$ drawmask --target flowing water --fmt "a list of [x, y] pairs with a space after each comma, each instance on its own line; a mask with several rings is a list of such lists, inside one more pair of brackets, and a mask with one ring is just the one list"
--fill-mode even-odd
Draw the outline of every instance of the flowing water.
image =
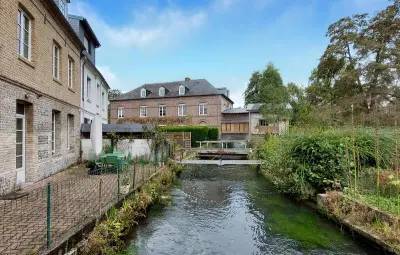
[[341, 233], [338, 227], [312, 210], [281, 195], [253, 169], [247, 166], [200, 166], [187, 167], [175, 184], [172, 190], [171, 204], [154, 206], [151, 208], [147, 219], [140, 223], [132, 237], [131, 244], [126, 254], [166, 254], [170, 255], [209, 254], [319, 254], [378, 254], [377, 251], [353, 240], [351, 236]]

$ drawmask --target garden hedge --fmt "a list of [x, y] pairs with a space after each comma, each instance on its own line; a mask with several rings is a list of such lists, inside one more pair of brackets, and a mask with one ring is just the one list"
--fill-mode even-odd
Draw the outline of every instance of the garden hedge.
[[191, 134], [191, 146], [193, 147], [197, 147], [200, 145], [196, 142], [198, 141], [207, 141], [205, 140], [213, 141], [218, 140], [219, 135], [219, 131], [217, 127], [197, 126], [166, 126], [164, 127], [159, 127], [160, 131], [167, 132], [190, 132]]

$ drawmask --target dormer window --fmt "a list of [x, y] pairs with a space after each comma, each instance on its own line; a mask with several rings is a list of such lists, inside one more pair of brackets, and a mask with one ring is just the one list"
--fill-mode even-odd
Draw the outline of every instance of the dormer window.
[[146, 97], [146, 90], [147, 89], [143, 88], [141, 90], [141, 97], [144, 98]]
[[60, 0], [59, 5], [59, 7], [62, 13], [66, 18], [67, 16], [67, 5], [66, 0]]
[[159, 87], [159, 95], [160, 97], [164, 97], [165, 95], [165, 88], [161, 87], [160, 89]]
[[184, 95], [185, 93], [185, 87], [181, 85], [179, 88], [179, 95]]

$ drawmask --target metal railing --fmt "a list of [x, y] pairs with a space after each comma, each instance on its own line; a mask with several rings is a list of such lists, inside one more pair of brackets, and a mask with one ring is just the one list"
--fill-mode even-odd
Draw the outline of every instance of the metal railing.
[[119, 164], [115, 168], [109, 167], [98, 168], [89, 174], [85, 168], [78, 174], [72, 174], [68, 177], [68, 169], [62, 178], [53, 178], [48, 183], [27, 191], [22, 191], [4, 200], [0, 200], [0, 254], [35, 254], [56, 247], [79, 231], [89, 223], [99, 218], [113, 206], [123, 199], [127, 195], [139, 187], [161, 169], [163, 165], [171, 154], [168, 150], [163, 150], [148, 158], [136, 158], [129, 163]]

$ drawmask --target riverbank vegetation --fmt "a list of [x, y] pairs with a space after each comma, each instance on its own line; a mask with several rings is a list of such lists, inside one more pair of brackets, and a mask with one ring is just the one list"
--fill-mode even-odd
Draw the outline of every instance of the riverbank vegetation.
[[[315, 200], [317, 194], [333, 191], [341, 193], [345, 197], [361, 204], [376, 208], [398, 218], [400, 214], [400, 156], [399, 152], [400, 80], [400, 0], [391, 0], [383, 10], [373, 14], [356, 14], [339, 20], [328, 27], [327, 35], [329, 42], [319, 61], [318, 65], [311, 73], [308, 86], [300, 86], [293, 83], [283, 84], [278, 70], [270, 63], [264, 71], [253, 72], [245, 96], [246, 103], [264, 103], [263, 116], [270, 123], [289, 118], [291, 127], [288, 133], [278, 137], [267, 135], [259, 145], [263, 162], [261, 173], [282, 192], [298, 199], [308, 199]], [[383, 237], [391, 236], [398, 242], [399, 231], [398, 224], [380, 223], [359, 211], [352, 211], [362, 226], [374, 226]], [[346, 214], [346, 206], [340, 209]]]
[[271, 181], [283, 192], [300, 199], [313, 199], [317, 193], [333, 190], [339, 190], [356, 199], [400, 216], [400, 208], [399, 151], [398, 153], [400, 104], [400, 61], [400, 0], [390, 0], [384, 9], [374, 14], [357, 14], [343, 18], [330, 25], [326, 35], [329, 39], [329, 43], [322, 55], [318, 65], [312, 72], [307, 87], [297, 85], [293, 83], [283, 84], [279, 71], [273, 64], [269, 64], [264, 71], [256, 71], [252, 75], [245, 93], [245, 103], [264, 103], [263, 116], [270, 123], [289, 118], [291, 123], [290, 132], [280, 137], [267, 136], [264, 142], [259, 146], [263, 151], [262, 155], [265, 160], [262, 170], [266, 177]]
[[180, 166], [171, 164], [170, 166], [165, 168], [152, 179], [145, 184], [137, 191], [125, 199], [121, 207], [117, 209], [113, 207], [111, 208], [102, 222], [98, 223], [88, 237], [81, 242], [79, 246], [79, 254], [90, 255], [95, 255], [100, 254], [109, 255], [118, 254], [126, 248], [125, 239], [131, 232], [134, 227], [138, 224], [138, 221], [146, 216], [146, 212], [149, 206], [163, 202], [163, 198], [168, 193], [174, 179], [175, 174], [181, 170]]

